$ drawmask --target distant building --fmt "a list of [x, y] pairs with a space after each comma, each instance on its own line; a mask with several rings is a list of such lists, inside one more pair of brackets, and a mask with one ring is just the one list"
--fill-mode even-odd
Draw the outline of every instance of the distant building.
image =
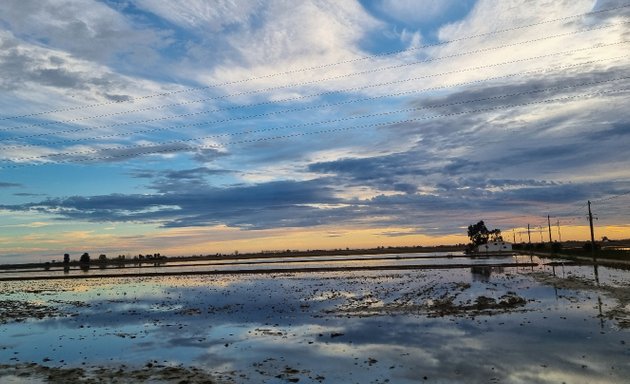
[[489, 242], [486, 244], [479, 245], [477, 248], [477, 252], [480, 253], [503, 252], [512, 252], [512, 244], [502, 241], [495, 241], [493, 242]]

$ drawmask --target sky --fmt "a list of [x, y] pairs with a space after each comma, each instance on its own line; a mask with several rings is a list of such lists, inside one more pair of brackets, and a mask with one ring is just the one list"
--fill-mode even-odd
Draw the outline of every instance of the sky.
[[5, 0], [0, 3], [0, 263], [61, 258], [65, 252], [115, 255], [159, 252], [169, 256], [289, 249], [321, 249], [466, 243], [466, 227], [480, 220], [502, 230], [507, 240], [525, 241], [527, 224], [532, 228], [532, 241], [548, 240], [547, 224], [552, 222], [552, 240], [588, 239], [587, 200], [592, 201], [597, 237], [630, 238], [630, 70], [630, 3], [626, 1], [560, 0], [344, 0], [229, 0], [175, 2], [166, 0]]

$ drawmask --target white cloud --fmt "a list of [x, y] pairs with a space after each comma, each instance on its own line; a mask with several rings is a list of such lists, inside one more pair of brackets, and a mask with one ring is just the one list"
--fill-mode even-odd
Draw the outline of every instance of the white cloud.
[[[553, 0], [537, 1], [521, 0], [507, 1], [479, 0], [467, 17], [461, 20], [449, 23], [440, 28], [438, 35], [441, 40], [451, 40], [465, 36], [469, 36], [541, 22], [546, 20], [571, 16], [591, 11], [596, 1], [591, 0], [559, 1]], [[533, 32], [545, 35], [553, 32], [562, 22], [543, 25], [540, 29], [534, 28], [526, 30], [519, 30], [507, 35], [514, 38]], [[484, 40], [496, 40], [496, 35], [490, 35]], [[570, 24], [578, 19], [569, 19], [566, 23]]]
[[[166, 44], [168, 33], [160, 32], [135, 25], [120, 13], [100, 2], [89, 0], [8, 0], [0, 2], [0, 22], [10, 27], [14, 34], [27, 41], [52, 48], [64, 50], [78, 57], [101, 62], [105, 62], [124, 54], [130, 57], [140, 54], [145, 61], [149, 58], [156, 59], [154, 48]], [[142, 65], [139, 60], [135, 65]]]
[[208, 31], [219, 32], [230, 26], [245, 25], [249, 23], [256, 13], [264, 7], [265, 2], [254, 0], [218, 0], [210, 2], [202, 0], [189, 0], [185, 2], [177, 2], [166, 0], [138, 0], [134, 3], [139, 7], [146, 10], [183, 28], [190, 28]]

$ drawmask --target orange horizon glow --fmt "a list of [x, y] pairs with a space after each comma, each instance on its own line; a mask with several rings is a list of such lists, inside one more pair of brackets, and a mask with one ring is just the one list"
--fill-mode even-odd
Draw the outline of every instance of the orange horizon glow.
[[[166, 256], [179, 256], [216, 254], [249, 253], [269, 251], [300, 250], [363, 249], [381, 247], [430, 246], [462, 244], [470, 242], [465, 233], [445, 235], [427, 235], [414, 233], [412, 228], [397, 228], [391, 227], [362, 229], [338, 227], [334, 228], [328, 227], [310, 229], [294, 228], [248, 231], [221, 226], [166, 229], [156, 230], [151, 233], [132, 238], [112, 233], [91, 233], [83, 231], [72, 232], [61, 235], [50, 234], [28, 235], [10, 239], [0, 239], [0, 254], [25, 254], [24, 259], [55, 255], [61, 256], [66, 252], [88, 252], [95, 255], [104, 253], [113, 258], [120, 254], [130, 256], [140, 254], [159, 253]], [[611, 240], [630, 239], [630, 225], [599, 226], [595, 230], [595, 239], [599, 242], [604, 235]], [[590, 240], [589, 226], [562, 226], [560, 232], [562, 241], [583, 241]], [[503, 237], [506, 241], [519, 243], [528, 241], [526, 227], [502, 230]], [[531, 230], [531, 241], [535, 243], [549, 241], [548, 228]], [[559, 240], [557, 228], [552, 226], [552, 241]]]

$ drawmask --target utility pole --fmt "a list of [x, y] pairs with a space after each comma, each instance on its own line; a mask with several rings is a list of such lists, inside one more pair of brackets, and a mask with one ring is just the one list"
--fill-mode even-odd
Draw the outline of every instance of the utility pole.
[[529, 222], [527, 227], [528, 239], [528, 244], [531, 244], [531, 235], [530, 230], [530, 226]]
[[588, 205], [589, 223], [590, 227], [591, 245], [591, 249], [594, 256], [595, 253], [595, 242], [594, 237], [593, 218], [591, 208], [591, 203], [589, 199], [588, 201]]
[[515, 237], [515, 231], [513, 227], [513, 243], [516, 244]]
[[550, 245], [552, 242], [551, 225], [550, 222], [550, 217], [548, 214], [548, 224], [549, 240]]
[[562, 242], [561, 238], [560, 223], [559, 218], [557, 221], [557, 228], [559, 240], [559, 242]]

